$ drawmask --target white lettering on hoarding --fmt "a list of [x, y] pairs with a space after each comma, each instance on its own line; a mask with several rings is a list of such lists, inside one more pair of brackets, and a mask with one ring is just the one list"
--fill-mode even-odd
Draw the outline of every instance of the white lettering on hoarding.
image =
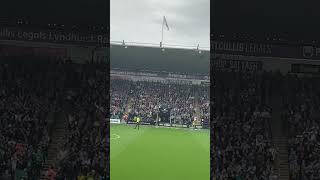
[[267, 44], [255, 43], [249, 43], [237, 42], [219, 41], [213, 41], [211, 45], [213, 51], [227, 51], [237, 53], [242, 53], [261, 54], [271, 54], [272, 52], [272, 45]]
[[39, 41], [60, 42], [73, 42], [86, 43], [105, 44], [105, 46], [108, 42], [108, 40], [107, 36], [94, 34], [84, 34], [69, 32], [68, 33], [64, 32], [52, 31], [25, 31], [12, 28], [0, 28], [0, 39], [10, 40], [14, 40]]

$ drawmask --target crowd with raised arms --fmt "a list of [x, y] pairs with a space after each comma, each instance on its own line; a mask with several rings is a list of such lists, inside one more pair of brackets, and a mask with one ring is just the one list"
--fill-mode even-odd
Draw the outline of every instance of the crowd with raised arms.
[[212, 107], [212, 113], [214, 117], [211, 124], [211, 136], [212, 142], [211, 157], [211, 172], [213, 176], [219, 179], [237, 179], [268, 180], [273, 173], [274, 149], [271, 143], [271, 133], [269, 123], [271, 109], [263, 102], [262, 87], [262, 75], [254, 72], [237, 72], [231, 71], [215, 70], [214, 88], [211, 95], [213, 100], [211, 105]]
[[284, 99], [285, 103], [284, 102], [283, 119], [288, 123], [289, 147], [289, 165], [290, 175], [292, 180], [305, 179], [320, 179], [320, 158], [319, 154], [320, 150], [320, 94], [319, 77], [299, 77], [295, 75], [287, 75], [285, 83], [286, 91], [286, 95]]

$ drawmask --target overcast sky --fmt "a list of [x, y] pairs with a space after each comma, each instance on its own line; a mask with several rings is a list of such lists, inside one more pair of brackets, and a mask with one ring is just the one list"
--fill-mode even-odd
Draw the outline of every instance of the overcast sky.
[[210, 48], [210, 0], [132, 0], [111, 0], [110, 3], [110, 33], [111, 41], [120, 41], [125, 40], [125, 42], [142, 42], [159, 44], [161, 40], [161, 33], [163, 18], [165, 15], [170, 29], [168, 31], [164, 27], [164, 43], [167, 44], [193, 46], [197, 46], [199, 43], [201, 48], [205, 47]]

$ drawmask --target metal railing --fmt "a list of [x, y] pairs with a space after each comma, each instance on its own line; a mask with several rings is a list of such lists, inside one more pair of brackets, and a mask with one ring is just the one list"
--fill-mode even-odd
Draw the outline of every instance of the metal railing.
[[199, 45], [190, 45], [174, 44], [159, 42], [160, 43], [144, 42], [126, 41], [123, 40], [121, 41], [110, 40], [110, 45], [122, 45], [126, 47], [130, 46], [134, 46], [151, 47], [167, 48], [186, 49], [204, 51], [210, 51], [210, 47], [205, 46], [203, 47], [198, 44]]

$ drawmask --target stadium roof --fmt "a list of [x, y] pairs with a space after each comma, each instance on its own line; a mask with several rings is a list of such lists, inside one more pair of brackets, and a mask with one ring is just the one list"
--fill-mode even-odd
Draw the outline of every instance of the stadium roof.
[[179, 73], [196, 74], [209, 74], [210, 68], [210, 51], [204, 50], [197, 50], [196, 47], [192, 49], [168, 47], [160, 48], [159, 45], [157, 46], [129, 45], [125, 44], [126, 45], [111, 44], [110, 49], [110, 59], [111, 69], [120, 69], [134, 71], [162, 71]]

